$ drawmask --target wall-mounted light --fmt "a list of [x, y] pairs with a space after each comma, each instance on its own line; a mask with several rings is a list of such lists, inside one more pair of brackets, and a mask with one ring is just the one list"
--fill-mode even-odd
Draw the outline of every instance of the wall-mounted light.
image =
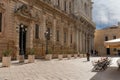
[[16, 32], [20, 31], [19, 30], [19, 26], [16, 27]]

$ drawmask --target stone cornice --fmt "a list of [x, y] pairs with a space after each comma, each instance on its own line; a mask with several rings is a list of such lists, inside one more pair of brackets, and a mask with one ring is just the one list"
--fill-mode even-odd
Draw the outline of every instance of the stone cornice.
[[49, 12], [53, 14], [54, 16], [55, 13], [61, 17], [67, 19], [71, 22], [75, 22], [77, 20], [74, 18], [75, 17], [70, 14], [65, 13], [64, 11], [60, 10], [57, 8], [48, 3], [46, 3], [43, 1], [39, 1], [41, 0], [37, 1], [36, 5], [37, 3], [37, 6], [41, 6], [43, 9], [44, 10], [47, 12]]

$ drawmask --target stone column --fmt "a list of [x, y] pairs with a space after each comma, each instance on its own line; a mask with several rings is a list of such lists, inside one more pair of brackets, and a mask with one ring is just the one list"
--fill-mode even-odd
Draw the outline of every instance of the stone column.
[[89, 45], [90, 49], [90, 53], [92, 49], [93, 49], [92, 46], [92, 35], [90, 35], [90, 47]]
[[46, 30], [46, 16], [44, 12], [43, 17], [42, 26], [42, 30], [40, 31], [42, 31], [41, 35], [43, 36], [41, 36], [42, 40], [45, 40], [45, 35], [44, 34]]
[[83, 49], [85, 53], [86, 43], [85, 44], [86, 41], [86, 36], [84, 31], [83, 36]]
[[68, 25], [68, 30], [67, 41], [68, 46], [70, 47], [70, 25]]
[[29, 42], [30, 41], [29, 47], [32, 48], [33, 48], [33, 44], [34, 34], [35, 30], [34, 32], [35, 28], [34, 30], [35, 23], [32, 21], [29, 28], [30, 32], [29, 36], [30, 36], [29, 40], [30, 38]]
[[64, 45], [64, 35], [63, 26], [64, 26], [62, 22], [61, 21], [60, 33], [60, 37], [61, 45]]
[[82, 52], [82, 40], [83, 36], [82, 38], [82, 32], [80, 30], [80, 52]]
[[78, 31], [78, 53], [80, 50], [80, 31]]
[[88, 52], [88, 44], [89, 46], [88, 37], [88, 33], [86, 33], [86, 52]]
[[53, 31], [52, 36], [53, 40], [52, 38], [54, 45], [56, 42], [56, 21], [57, 21], [55, 17], [53, 20], [53, 29], [52, 27]]
[[16, 27], [16, 41], [15, 46], [16, 48], [17, 60], [19, 60], [19, 25], [17, 17], [15, 17], [15, 21], [16, 21], [14, 26]]
[[94, 48], [94, 33], [92, 36], [92, 41], [91, 39], [92, 46], [91, 44], [93, 50]]
[[76, 47], [78, 52], [79, 50], [79, 49], [78, 46], [79, 48], [78, 44], [79, 46], [78, 39], [78, 30], [76, 28]]

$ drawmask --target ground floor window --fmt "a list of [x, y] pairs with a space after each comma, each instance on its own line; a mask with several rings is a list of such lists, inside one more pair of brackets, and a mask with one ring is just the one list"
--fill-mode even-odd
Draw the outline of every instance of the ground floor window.
[[2, 30], [2, 13], [0, 13], [0, 33]]

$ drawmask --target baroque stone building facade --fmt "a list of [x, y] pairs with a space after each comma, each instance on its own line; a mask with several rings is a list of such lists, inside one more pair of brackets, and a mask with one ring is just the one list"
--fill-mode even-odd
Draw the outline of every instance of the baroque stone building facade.
[[103, 56], [110, 55], [115, 55], [119, 53], [116, 51], [120, 49], [118, 48], [119, 49], [115, 48], [106, 48], [104, 44], [104, 42], [110, 40], [118, 38], [120, 38], [120, 32], [119, 34], [120, 30], [120, 24], [117, 25], [119, 26], [114, 25], [110, 27], [99, 30], [97, 30], [95, 31], [95, 35], [94, 44], [95, 50], [97, 50], [99, 55]]
[[19, 55], [21, 51], [25, 51], [23, 53], [25, 54], [28, 48], [35, 48], [37, 57], [40, 56], [40, 57], [45, 55], [46, 46], [46, 42], [45, 35], [46, 30], [49, 30], [51, 34], [50, 39], [48, 43], [49, 48], [52, 49], [53, 53], [58, 53], [62, 50], [63, 51], [72, 50], [76, 50], [79, 52], [87, 52], [92, 49], [93, 49], [93, 43], [94, 35], [95, 25], [92, 20], [92, 4], [91, 0], [0, 0], [0, 57], [2, 52], [5, 49], [11, 49], [13, 52], [13, 57], [15, 57]]

